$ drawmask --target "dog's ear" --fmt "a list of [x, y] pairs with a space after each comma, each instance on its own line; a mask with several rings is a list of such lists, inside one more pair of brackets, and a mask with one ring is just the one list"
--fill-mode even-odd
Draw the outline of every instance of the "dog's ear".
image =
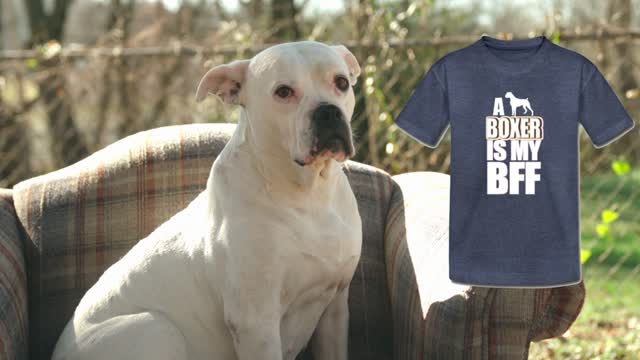
[[250, 60], [238, 60], [228, 64], [216, 66], [207, 72], [201, 80], [198, 86], [196, 94], [196, 102], [200, 102], [206, 98], [208, 94], [213, 94], [219, 97], [223, 102], [231, 104], [240, 104], [240, 93], [244, 84], [246, 73]]
[[349, 79], [352, 86], [356, 84], [358, 76], [361, 74], [361, 69], [359, 64], [356, 58], [346, 46], [342, 45], [335, 45], [331, 47], [343, 58], [349, 69], [350, 74], [349, 75], [350, 79]]

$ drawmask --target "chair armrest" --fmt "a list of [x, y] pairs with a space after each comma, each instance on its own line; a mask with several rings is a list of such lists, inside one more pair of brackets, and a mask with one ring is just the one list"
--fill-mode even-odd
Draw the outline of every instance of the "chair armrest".
[[385, 254], [394, 328], [394, 359], [527, 359], [530, 342], [560, 335], [569, 328], [581, 310], [585, 294], [583, 283], [570, 286], [544, 289], [475, 287], [452, 283], [448, 275], [449, 175], [429, 172], [413, 172], [392, 177], [397, 186], [393, 193], [385, 230]]
[[0, 358], [14, 360], [28, 358], [28, 348], [27, 285], [23, 247], [23, 243], [13, 205], [12, 194], [11, 190], [0, 189], [0, 346]]

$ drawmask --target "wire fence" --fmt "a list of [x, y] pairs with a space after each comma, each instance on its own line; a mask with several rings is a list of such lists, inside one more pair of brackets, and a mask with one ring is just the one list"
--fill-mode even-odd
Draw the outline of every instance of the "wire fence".
[[[166, 47], [129, 48], [123, 47], [62, 47], [54, 41], [33, 50], [0, 51], [0, 187], [10, 187], [21, 180], [66, 166], [127, 135], [150, 128], [173, 124], [237, 121], [238, 112], [211, 99], [202, 104], [194, 104], [195, 87], [207, 68], [239, 58], [247, 58], [270, 45], [235, 45], [200, 48], [177, 43]], [[448, 172], [450, 156], [448, 135], [434, 151], [411, 139], [393, 125], [393, 119], [400, 111], [413, 90], [433, 62], [447, 53], [475, 41], [479, 36], [440, 37], [442, 38], [344, 42], [360, 61], [363, 73], [355, 89], [357, 102], [352, 122], [358, 150], [354, 159], [383, 169], [392, 174], [423, 170]], [[606, 264], [613, 275], [621, 266], [629, 268], [628, 276], [636, 276], [640, 270], [640, 139], [635, 131], [603, 149], [594, 149], [585, 133], [581, 131], [582, 242], [588, 261]], [[639, 69], [634, 58], [640, 47], [640, 31], [601, 29], [585, 33], [573, 32], [547, 34], [553, 41], [582, 53], [594, 61], [612, 84], [631, 115], [638, 119], [640, 91], [633, 80]]]

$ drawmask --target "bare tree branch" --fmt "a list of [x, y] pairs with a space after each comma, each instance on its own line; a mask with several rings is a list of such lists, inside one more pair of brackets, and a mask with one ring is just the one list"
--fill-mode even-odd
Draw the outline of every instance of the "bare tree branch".
[[[162, 57], [189, 56], [234, 55], [240, 52], [255, 53], [272, 46], [277, 43], [266, 43], [258, 45], [244, 46], [236, 44], [203, 47], [179, 45], [173, 46], [124, 48], [120, 47], [110, 48], [103, 47], [62, 49], [58, 56], [62, 58], [111, 57]], [[348, 47], [356, 49], [375, 49], [383, 46], [393, 48], [428, 47], [441, 47], [470, 44], [478, 39], [482, 35], [463, 35], [459, 36], [446, 36], [434, 38], [407, 39], [401, 40], [390, 40], [382, 44], [375, 41], [347, 41], [341, 43]], [[640, 30], [615, 31], [602, 29], [597, 31], [565, 33], [560, 36], [561, 41], [569, 41], [573, 42], [601, 40], [607, 40], [613, 43], [623, 41], [631, 42], [640, 41]], [[5, 50], [0, 52], [0, 60], [23, 60], [37, 58], [41, 55], [36, 50]]]

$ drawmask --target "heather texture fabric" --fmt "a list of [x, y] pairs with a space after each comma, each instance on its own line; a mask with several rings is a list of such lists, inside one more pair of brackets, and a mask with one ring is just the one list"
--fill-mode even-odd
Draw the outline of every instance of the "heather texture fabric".
[[604, 146], [631, 129], [634, 123], [596, 66], [582, 55], [553, 44], [544, 37], [513, 41], [503, 41], [484, 36], [473, 44], [444, 56], [433, 65], [418, 85], [395, 121], [397, 126], [425, 146], [436, 147], [447, 128], [451, 127], [451, 185], [449, 275], [454, 282], [479, 286], [508, 287], [548, 287], [575, 284], [581, 280], [579, 237], [579, 183], [578, 132], [581, 123], [596, 147]]

